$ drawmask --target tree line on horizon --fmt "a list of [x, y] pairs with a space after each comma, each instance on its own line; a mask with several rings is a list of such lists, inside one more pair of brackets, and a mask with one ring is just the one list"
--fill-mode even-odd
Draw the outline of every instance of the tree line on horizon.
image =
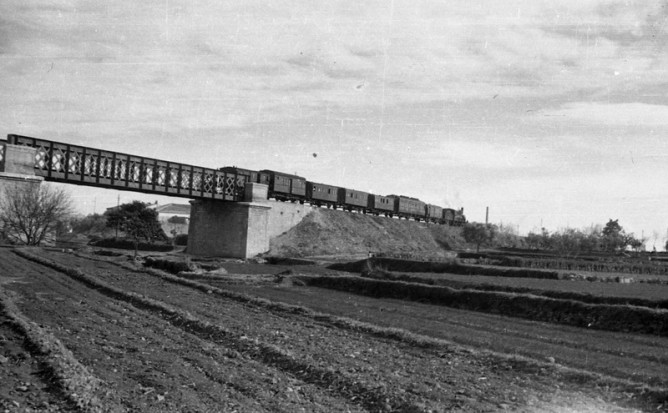
[[[498, 224], [467, 223], [462, 230], [462, 235], [467, 242], [476, 245], [477, 252], [482, 247], [507, 247], [551, 251], [563, 255], [568, 255], [594, 253], [616, 253], [631, 249], [637, 253], [644, 250], [647, 239], [637, 237], [632, 233], [627, 233], [619, 223], [618, 219], [610, 219], [605, 225], [595, 225], [585, 229], [566, 228], [552, 232], [542, 228], [540, 232], [530, 232], [525, 236], [521, 236], [516, 233], [513, 226]], [[668, 251], [668, 240], [665, 247]]]
[[[145, 203], [134, 201], [109, 210], [104, 214], [74, 215], [71, 196], [63, 190], [44, 184], [25, 188], [7, 187], [0, 191], [0, 238], [15, 244], [40, 245], [52, 233], [56, 235], [68, 232], [72, 232], [90, 237], [103, 236], [113, 230], [117, 238], [119, 230], [137, 245], [141, 239], [151, 242], [168, 239], [159, 225], [157, 212]], [[538, 232], [531, 232], [525, 236], [520, 236], [512, 225], [497, 224], [467, 223], [462, 230], [462, 236], [467, 242], [475, 245], [478, 252], [481, 247], [509, 247], [551, 251], [564, 255], [595, 253], [615, 253], [631, 249], [637, 252], [644, 250], [646, 239], [637, 237], [632, 233], [627, 233], [617, 220], [610, 219], [605, 225], [596, 225], [582, 230], [571, 228], [550, 232], [543, 228]], [[168, 221], [175, 225], [182, 225], [183, 218], [174, 216]], [[665, 247], [668, 251], [668, 240]]]

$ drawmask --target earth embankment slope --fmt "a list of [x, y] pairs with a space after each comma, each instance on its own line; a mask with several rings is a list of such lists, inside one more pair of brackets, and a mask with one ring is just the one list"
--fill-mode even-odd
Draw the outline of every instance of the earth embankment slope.
[[401, 254], [409, 254], [427, 257], [448, 257], [453, 255], [452, 250], [461, 248], [466, 244], [461, 236], [461, 229], [440, 225], [353, 213], [343, 211], [323, 209], [314, 209], [296, 226], [271, 240], [269, 255], [301, 257], [331, 255], [356, 255], [372, 253]]

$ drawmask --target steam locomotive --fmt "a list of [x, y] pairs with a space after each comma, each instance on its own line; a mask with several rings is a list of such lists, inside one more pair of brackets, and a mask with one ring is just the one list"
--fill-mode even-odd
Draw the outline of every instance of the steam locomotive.
[[257, 171], [229, 166], [218, 169], [224, 172], [243, 178], [247, 182], [254, 182], [268, 185], [268, 196], [279, 201], [304, 202], [321, 207], [354, 211], [366, 214], [383, 215], [389, 217], [396, 217], [453, 226], [462, 226], [466, 221], [462, 208], [458, 210], [427, 204], [419, 199], [400, 195], [392, 195], [382, 196], [361, 191], [308, 181], [304, 177], [270, 170], [263, 170]]

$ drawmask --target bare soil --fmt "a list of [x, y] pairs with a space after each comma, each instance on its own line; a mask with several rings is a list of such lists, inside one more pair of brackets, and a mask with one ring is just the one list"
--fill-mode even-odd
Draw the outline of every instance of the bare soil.
[[30, 346], [26, 343], [24, 338], [11, 321], [4, 313], [0, 315], [0, 376], [2, 380], [0, 387], [0, 411], [28, 411], [32, 410], [46, 412], [74, 411], [74, 409], [57, 387], [53, 385], [50, 377], [44, 366], [44, 362], [40, 356], [34, 352], [29, 351]]
[[295, 227], [283, 234], [271, 240], [269, 255], [297, 257], [342, 255], [347, 256], [367, 256], [371, 253], [402, 254], [412, 254], [424, 257], [454, 257], [452, 250], [461, 248], [466, 245], [461, 235], [461, 229], [444, 225], [438, 225], [393, 218], [380, 217], [319, 208], [312, 211]]
[[[610, 412], [655, 411], [666, 407], [655, 393], [665, 385], [665, 341], [656, 343], [652, 337], [621, 335], [606, 348], [612, 336], [583, 338], [578, 344], [577, 330], [540, 328], [540, 324], [495, 317], [476, 325], [468, 312], [445, 312], [440, 308], [391, 300], [377, 300], [292, 285], [286, 281], [272, 285], [274, 267], [265, 275], [221, 275], [217, 285], [317, 309], [321, 314], [333, 313], [383, 326], [415, 331], [427, 337], [478, 337], [463, 346], [442, 340], [425, 346], [332, 322], [328, 317], [235, 299], [216, 293], [170, 282], [150, 274], [119, 267], [113, 263], [54, 252], [32, 251], [64, 267], [75, 268], [99, 284], [87, 284], [57, 270], [23, 258], [4, 248], [0, 252], [0, 284], [25, 316], [56, 336], [91, 372], [105, 383], [97, 395], [109, 411], [328, 411], [547, 411]], [[606, 358], [617, 352], [641, 353], [644, 357], [632, 357], [627, 365], [604, 373], [621, 376], [613, 380], [601, 376], [596, 363], [575, 362], [576, 367], [591, 371], [585, 375], [559, 366], [572, 355], [561, 352], [581, 347], [582, 357]], [[513, 347], [541, 360], [508, 357], [477, 350], [491, 347], [500, 340], [508, 341], [507, 346], [496, 351], [512, 353]], [[40, 393], [47, 383], [40, 377], [27, 391], [48, 400], [64, 400], [56, 393]], [[560, 340], [566, 344], [552, 348], [549, 360], [531, 335], [543, 336], [543, 343]], [[2, 399], [9, 411], [25, 411], [7, 404], [13, 401]], [[647, 395], [647, 384], [654, 384], [653, 395]], [[459, 322], [462, 333], [450, 334]], [[513, 331], [503, 332], [513, 324], [522, 325]], [[623, 362], [622, 355], [607, 362]], [[511, 341], [515, 334], [526, 341]], [[107, 259], [126, 261], [125, 256]], [[25, 358], [35, 357], [26, 349]]]

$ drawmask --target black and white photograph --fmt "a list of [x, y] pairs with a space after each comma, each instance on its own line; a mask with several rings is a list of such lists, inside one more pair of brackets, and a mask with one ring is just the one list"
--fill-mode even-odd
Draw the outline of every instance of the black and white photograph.
[[605, 0], [385, 0], [381, 1], [227, 0], [1, 0], [0, 5], [0, 413], [31, 412], [476, 412], [627, 413], [668, 411], [668, 75], [668, 0]]

